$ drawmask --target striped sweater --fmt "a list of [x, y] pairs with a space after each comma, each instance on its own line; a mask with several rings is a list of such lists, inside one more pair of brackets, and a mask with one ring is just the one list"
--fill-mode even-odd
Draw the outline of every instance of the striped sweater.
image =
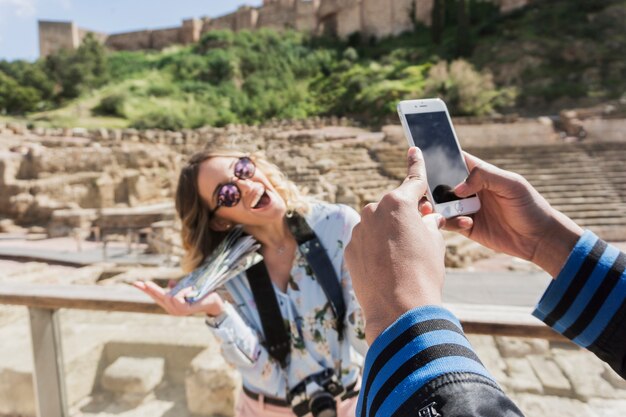
[[[356, 417], [416, 416], [420, 417], [475, 416], [521, 416], [522, 414], [501, 390], [482, 364], [465, 337], [458, 319], [446, 309], [436, 306], [423, 306], [407, 312], [388, 328], [374, 341], [366, 356], [363, 380]], [[616, 370], [621, 376], [626, 378], [626, 255], [588, 231], [578, 241], [557, 278], [551, 283], [532, 314], [579, 345], [590, 350]]]

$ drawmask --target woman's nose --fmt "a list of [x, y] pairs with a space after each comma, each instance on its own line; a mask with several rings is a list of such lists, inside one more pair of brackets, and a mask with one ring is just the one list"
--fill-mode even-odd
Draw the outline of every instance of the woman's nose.
[[237, 185], [240, 189], [243, 195], [253, 189], [253, 184], [254, 182], [250, 179], [246, 179], [236, 178], [236, 183]]

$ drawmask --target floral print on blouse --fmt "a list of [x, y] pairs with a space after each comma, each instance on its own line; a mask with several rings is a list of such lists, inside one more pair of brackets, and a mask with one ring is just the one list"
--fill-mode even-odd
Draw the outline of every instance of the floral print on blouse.
[[324, 246], [340, 280], [346, 305], [346, 321], [344, 329], [344, 337], [340, 342], [335, 327], [335, 320], [327, 298], [304, 257], [297, 249], [286, 293], [274, 287], [280, 309], [291, 338], [291, 351], [286, 368], [282, 368], [268, 353], [263, 344], [263, 333], [258, 313], [246, 277], [242, 274], [227, 283], [226, 288], [234, 300], [234, 304], [226, 303], [227, 317], [218, 328], [211, 328], [212, 333], [222, 342], [222, 352], [227, 361], [237, 367], [242, 374], [244, 384], [248, 389], [261, 394], [278, 398], [285, 398], [286, 392], [307, 376], [318, 373], [328, 368], [337, 369], [340, 364], [342, 381], [345, 387], [355, 382], [360, 372], [367, 345], [365, 341], [363, 315], [354, 295], [351, 279], [344, 262], [344, 249], [350, 240], [352, 229], [360, 220], [358, 214], [349, 206], [323, 203], [314, 203], [306, 219]]

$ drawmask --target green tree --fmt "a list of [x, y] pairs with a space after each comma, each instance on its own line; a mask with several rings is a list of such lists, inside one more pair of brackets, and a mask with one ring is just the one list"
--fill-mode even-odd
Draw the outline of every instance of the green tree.
[[61, 50], [47, 57], [46, 62], [46, 69], [56, 84], [59, 91], [58, 97], [62, 99], [67, 98], [75, 98], [85, 91], [104, 85], [109, 80], [106, 52], [104, 47], [92, 34], [88, 34], [84, 39], [80, 47], [75, 51]]
[[445, 27], [445, 22], [446, 10], [445, 6], [446, 0], [434, 0], [433, 8], [431, 14], [431, 30], [432, 42], [437, 45], [441, 44], [443, 38], [443, 34]]
[[457, 0], [457, 52], [456, 50], [457, 56], [469, 56], [471, 52], [471, 42], [470, 19], [470, 13], [469, 11], [470, 3], [465, 0]]
[[6, 74], [2, 71], [0, 71], [0, 112], [5, 112], [11, 114], [19, 114], [32, 111], [36, 109], [41, 100], [41, 96], [38, 90], [32, 87], [24, 86], [20, 85], [16, 80]]
[[50, 80], [49, 76], [45, 71], [45, 67], [44, 62], [40, 60], [33, 63], [21, 60], [10, 62], [0, 60], [0, 70], [12, 78], [23, 87], [31, 87], [37, 89], [43, 100], [48, 100], [52, 98], [54, 93], [54, 82]]

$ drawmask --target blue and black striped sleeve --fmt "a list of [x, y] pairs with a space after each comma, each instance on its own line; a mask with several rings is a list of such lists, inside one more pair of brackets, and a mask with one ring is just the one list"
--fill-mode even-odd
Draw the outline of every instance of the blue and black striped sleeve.
[[[439, 306], [423, 306], [407, 312], [382, 333], [378, 337], [371, 346], [366, 356], [362, 383], [356, 417], [366, 417], [435, 416], [439, 415], [448, 416], [521, 416], [522, 414], [504, 394], [478, 358], [464, 334], [460, 322], [451, 312]], [[487, 409], [493, 410], [486, 414], [482, 412]]]
[[555, 330], [582, 347], [587, 348], [612, 367], [618, 373], [626, 379], [626, 255], [618, 249], [606, 243], [590, 231], [586, 231], [581, 237], [571, 253], [559, 275], [552, 282], [540, 300], [533, 314]]

